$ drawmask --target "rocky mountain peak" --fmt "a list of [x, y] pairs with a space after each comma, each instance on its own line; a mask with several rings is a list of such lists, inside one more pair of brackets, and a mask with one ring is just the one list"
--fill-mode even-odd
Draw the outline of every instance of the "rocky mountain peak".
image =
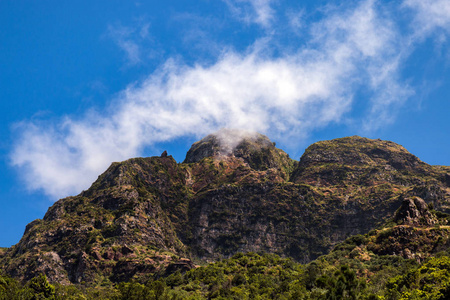
[[[374, 185], [388, 182], [392, 183], [397, 182], [405, 185], [416, 184], [421, 180], [419, 178], [435, 172], [431, 167], [406, 150], [403, 146], [392, 142], [378, 139], [370, 139], [357, 136], [351, 136], [332, 140], [317, 142], [307, 148], [301, 158], [299, 164], [298, 168], [293, 175], [295, 182], [307, 182], [314, 185], [360, 184], [369, 185]], [[408, 174], [407, 179], [401, 178]]]
[[294, 163], [284, 151], [275, 147], [275, 144], [266, 136], [259, 133], [233, 129], [222, 129], [217, 132], [207, 136], [201, 140], [193, 144], [187, 154], [184, 163], [196, 163], [207, 157], [212, 157], [218, 159], [225, 157], [234, 157], [243, 159], [250, 167], [256, 170], [266, 170], [270, 168], [274, 168], [285, 171], [288, 173]]
[[231, 155], [238, 156], [243, 153], [249, 151], [266, 148], [274, 148], [273, 143], [265, 136], [255, 132], [233, 129], [222, 129], [214, 133], [209, 135], [192, 145], [186, 156], [185, 163], [191, 163], [198, 162], [207, 157], [222, 156], [229, 156]]
[[301, 159], [301, 164], [306, 165], [310, 165], [320, 163], [335, 163], [349, 165], [385, 165], [387, 168], [401, 170], [414, 168], [423, 163], [416, 157], [407, 151], [403, 146], [389, 141], [385, 141], [378, 139], [370, 139], [357, 136], [341, 138], [331, 140], [318, 142], [307, 148]]

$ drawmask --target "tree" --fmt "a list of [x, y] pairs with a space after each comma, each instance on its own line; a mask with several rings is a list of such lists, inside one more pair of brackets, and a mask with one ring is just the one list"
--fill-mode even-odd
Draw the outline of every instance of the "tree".
[[48, 282], [46, 275], [42, 274], [40, 274], [32, 279], [30, 283], [30, 287], [34, 292], [34, 294], [32, 298], [33, 300], [44, 299], [55, 299], [55, 287]]
[[332, 277], [324, 275], [318, 278], [317, 283], [318, 286], [327, 289], [326, 299], [359, 299], [362, 293], [366, 286], [364, 281], [358, 279], [355, 272], [346, 265], [342, 265], [340, 269], [335, 272]]

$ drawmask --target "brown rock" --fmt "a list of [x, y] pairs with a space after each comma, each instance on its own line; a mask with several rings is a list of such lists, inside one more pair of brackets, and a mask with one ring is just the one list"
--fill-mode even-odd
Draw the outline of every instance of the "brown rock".
[[93, 250], [95, 251], [92, 251], [91, 255], [97, 260], [101, 260], [102, 258], [98, 250]]
[[109, 260], [113, 260], [115, 256], [114, 250], [113, 252], [111, 249], [107, 249], [109, 250], [106, 250], [102, 256], [104, 259]]
[[426, 203], [424, 200], [418, 197], [411, 198], [405, 198], [402, 203], [401, 207], [399, 209], [396, 213], [394, 220], [397, 224], [414, 225], [416, 226], [421, 225], [425, 225], [429, 226], [434, 225], [437, 221], [435, 216], [430, 212]]

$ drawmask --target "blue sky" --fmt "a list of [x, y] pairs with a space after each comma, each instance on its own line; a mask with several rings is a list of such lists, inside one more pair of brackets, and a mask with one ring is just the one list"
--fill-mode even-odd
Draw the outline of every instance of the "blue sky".
[[1, 177], [0, 246], [7, 247], [18, 242], [27, 223], [42, 217], [49, 206], [59, 198], [77, 194], [88, 187], [111, 163], [133, 157], [158, 155], [165, 149], [181, 162], [190, 145], [203, 136], [224, 127], [249, 129], [264, 133], [295, 158], [299, 158], [307, 146], [316, 141], [354, 135], [391, 140], [400, 144], [429, 164], [450, 165], [449, 149], [450, 77], [450, 4], [449, 0], [357, 1], [299, 1], [268, 0], [116, 1], [35, 1], [1, 0], [0, 5], [0, 49]]

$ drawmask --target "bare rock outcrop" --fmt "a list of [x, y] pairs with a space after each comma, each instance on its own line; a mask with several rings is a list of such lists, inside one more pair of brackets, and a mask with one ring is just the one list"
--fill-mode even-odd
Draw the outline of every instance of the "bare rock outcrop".
[[429, 210], [427, 203], [422, 199], [418, 197], [414, 197], [410, 198], [405, 198], [402, 203], [401, 206], [396, 213], [394, 220], [397, 224], [420, 226], [420, 225], [431, 226], [437, 223], [437, 219]]

